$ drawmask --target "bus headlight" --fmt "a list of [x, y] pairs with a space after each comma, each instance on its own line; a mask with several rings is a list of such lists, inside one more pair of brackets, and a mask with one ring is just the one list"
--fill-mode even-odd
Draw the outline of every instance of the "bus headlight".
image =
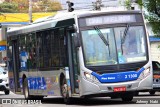
[[147, 69], [146, 69], [140, 74], [139, 79], [142, 79], [146, 77], [151, 73], [150, 68], [149, 66]]
[[99, 81], [96, 77], [89, 73], [85, 72], [84, 71], [84, 75], [87, 80], [94, 82], [99, 82]]
[[87, 80], [88, 79], [92, 79], [92, 75], [88, 73], [84, 72], [84, 74]]
[[148, 76], [150, 73], [150, 67], [148, 68], [147, 69], [143, 71], [144, 77]]

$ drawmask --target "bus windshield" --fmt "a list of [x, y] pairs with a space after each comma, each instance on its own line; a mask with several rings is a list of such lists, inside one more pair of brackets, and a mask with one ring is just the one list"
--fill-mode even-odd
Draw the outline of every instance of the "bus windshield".
[[[127, 34], [126, 31], [126, 27], [122, 27], [104, 28], [98, 28], [99, 32], [95, 29], [84, 30], [80, 33], [82, 33], [82, 40], [84, 53], [84, 57], [86, 66], [95, 66], [110, 65], [121, 64], [138, 62], [145, 61], [147, 60], [146, 47], [144, 28], [143, 26], [132, 26], [130, 25], [127, 30]], [[108, 45], [105, 44], [104, 40], [108, 42], [107, 43]], [[100, 37], [103, 36], [104, 38]]]

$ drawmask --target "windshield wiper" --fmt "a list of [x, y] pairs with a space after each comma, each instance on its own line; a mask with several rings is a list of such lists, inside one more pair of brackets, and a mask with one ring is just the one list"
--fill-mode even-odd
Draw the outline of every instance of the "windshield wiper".
[[123, 35], [121, 39], [121, 45], [122, 55], [123, 53], [123, 45], [126, 39], [127, 34], [130, 26], [128, 23], [124, 31]]
[[94, 28], [97, 32], [99, 36], [102, 40], [107, 47], [109, 44], [108, 42], [105, 38], [103, 34], [98, 27], [95, 26]]
[[[110, 50], [109, 45], [109, 41], [105, 39], [104, 35], [103, 34], [98, 27], [95, 26], [94, 28], [97, 32], [99, 36], [106, 46], [108, 46], [109, 54], [110, 57]], [[107, 38], [108, 40], [108, 35]]]
[[121, 44], [125, 44], [124, 43], [126, 39], [127, 34], [130, 26], [128, 23], [124, 31], [124, 33], [121, 40]]

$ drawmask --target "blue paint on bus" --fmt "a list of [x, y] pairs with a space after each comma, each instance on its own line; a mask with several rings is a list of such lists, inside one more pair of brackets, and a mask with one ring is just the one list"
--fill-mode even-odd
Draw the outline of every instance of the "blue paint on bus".
[[95, 72], [92, 72], [92, 75], [96, 77], [101, 83], [108, 83], [123, 82], [137, 80], [140, 75], [145, 69], [143, 68], [139, 69], [141, 70], [135, 71], [127, 71], [123, 72], [111, 73], [107, 73], [100, 75]]
[[29, 89], [38, 90], [46, 90], [46, 82], [44, 77], [29, 77], [28, 80], [28, 85]]

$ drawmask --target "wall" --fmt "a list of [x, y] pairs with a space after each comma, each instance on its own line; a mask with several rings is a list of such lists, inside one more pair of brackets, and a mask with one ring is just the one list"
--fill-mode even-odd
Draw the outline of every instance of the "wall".
[[151, 52], [152, 60], [160, 62], [160, 48], [157, 47], [160, 45], [160, 42], [151, 42]]

